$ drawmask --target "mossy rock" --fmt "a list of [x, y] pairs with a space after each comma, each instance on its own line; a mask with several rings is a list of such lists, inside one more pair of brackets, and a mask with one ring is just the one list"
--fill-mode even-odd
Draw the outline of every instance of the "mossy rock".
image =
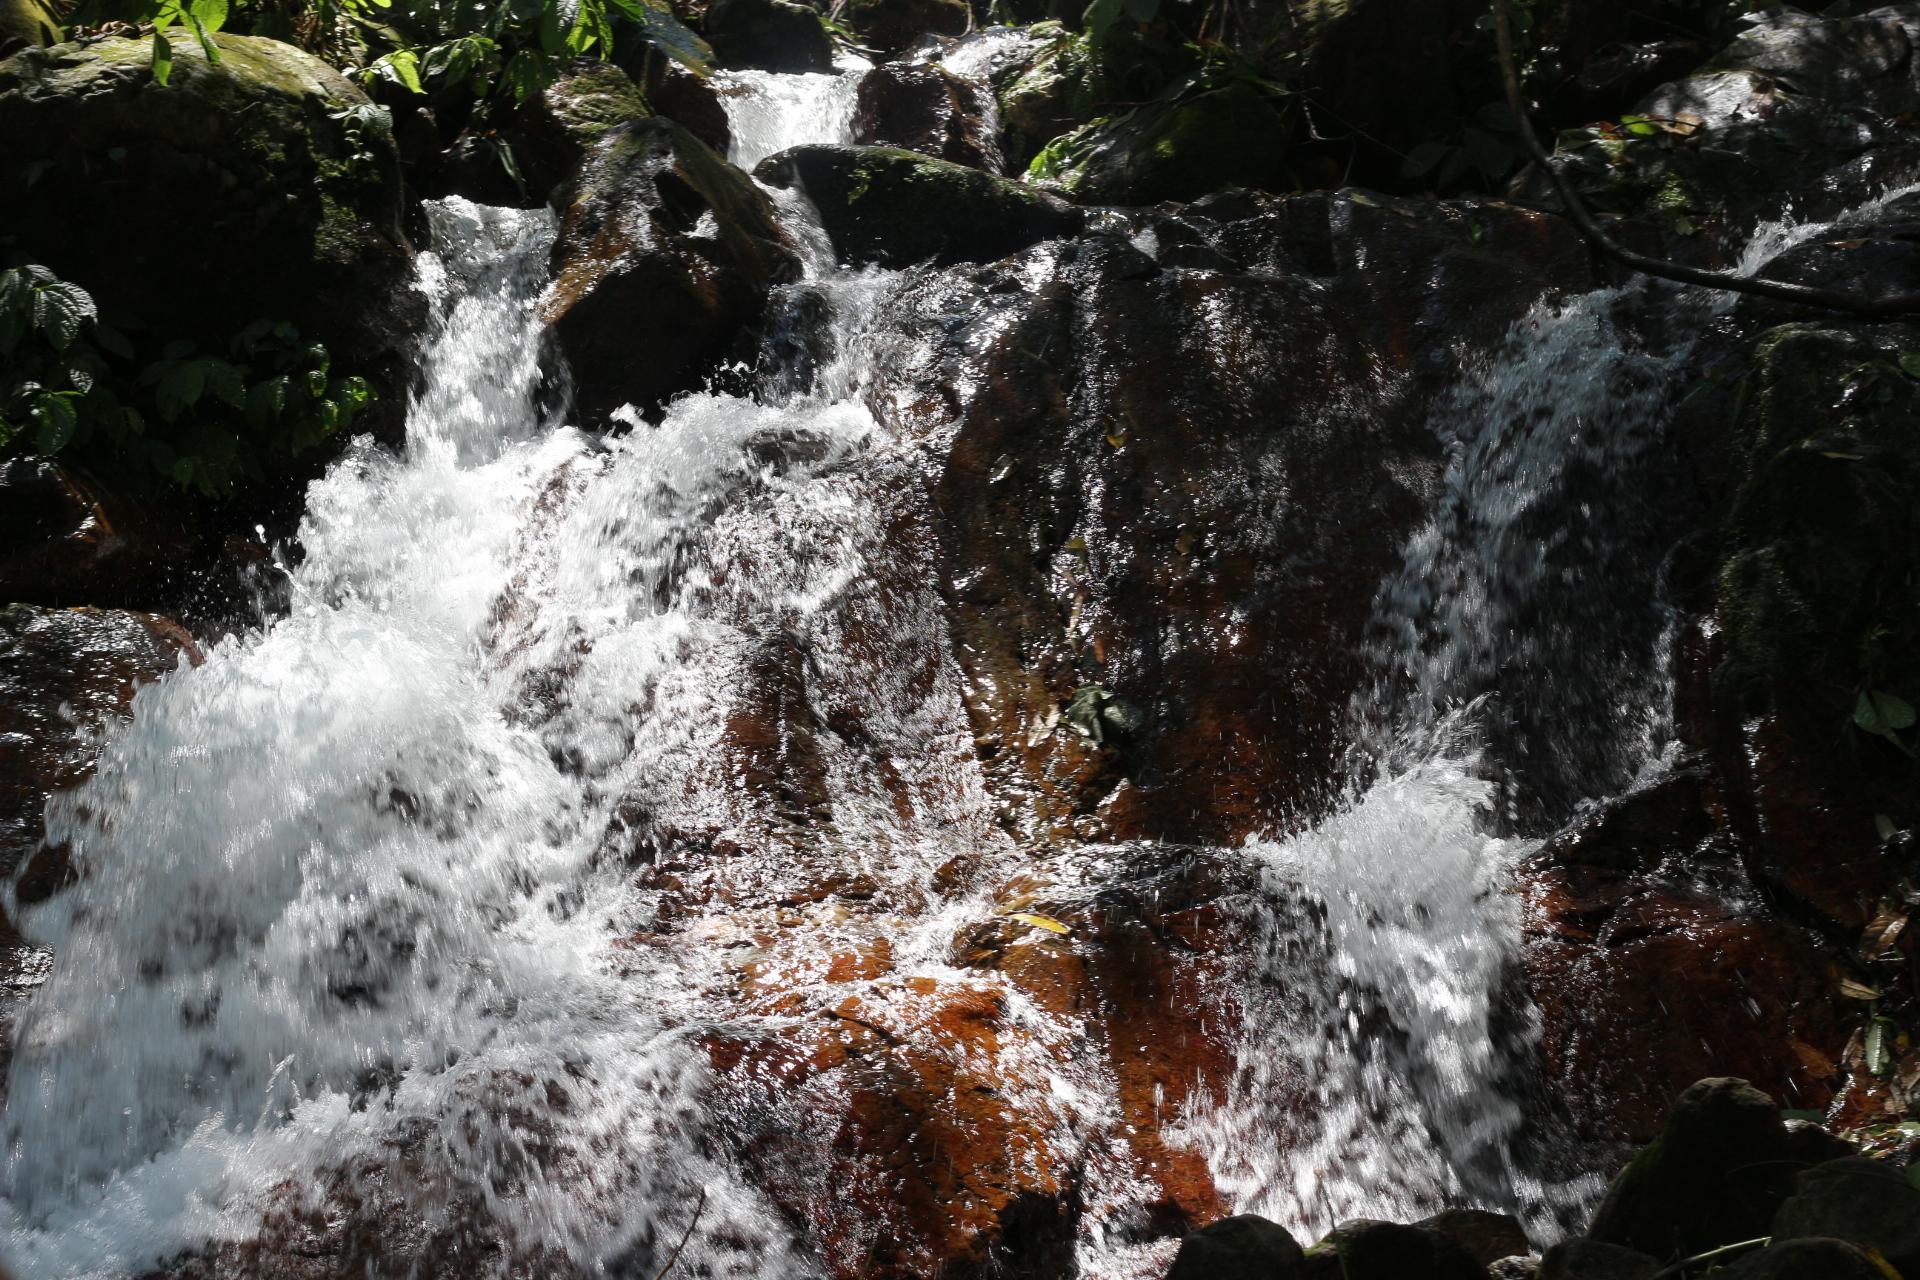
[[1031, 34], [1040, 42], [1031, 60], [996, 87], [1001, 150], [1008, 164], [1022, 171], [1045, 144], [1088, 122], [1092, 113], [1090, 89], [1090, 55], [1086, 41], [1067, 32], [1058, 22], [1048, 22], [1032, 27]]
[[1292, 121], [1277, 101], [1253, 85], [1242, 82], [1167, 106], [1147, 106], [1112, 120], [1094, 124], [1056, 143], [1036, 159], [1029, 173], [1038, 183], [1081, 204], [1146, 205], [1170, 200], [1183, 201], [1232, 187], [1284, 191], [1292, 187], [1285, 161]]
[[1775, 1212], [1791, 1193], [1800, 1171], [1850, 1153], [1846, 1144], [1812, 1127], [1789, 1128], [1772, 1099], [1743, 1080], [1713, 1077], [1691, 1086], [1676, 1100], [1664, 1132], [1616, 1177], [1588, 1228], [1589, 1239], [1631, 1249], [1657, 1259], [1684, 1256], [1767, 1235]]
[[[650, 104], [638, 85], [618, 65], [584, 57], [491, 130], [465, 132], [444, 154], [441, 190], [489, 204], [537, 206], [547, 204], [557, 188], [572, 178], [584, 159], [609, 129], [652, 114]], [[497, 148], [503, 143], [510, 148], [518, 173], [508, 171]]]
[[235, 331], [257, 318], [291, 319], [305, 337], [327, 344], [341, 370], [399, 377], [398, 351], [410, 335], [419, 303], [407, 289], [412, 253], [401, 231], [402, 191], [398, 157], [387, 116], [335, 70], [290, 45], [263, 38], [218, 34], [219, 64], [211, 63], [191, 34], [174, 31], [171, 84], [153, 79], [150, 40], [111, 39], [30, 49], [0, 63], [0, 133], [8, 142], [0, 170], [0, 230], [11, 250], [91, 290], [105, 318], [222, 347]]
[[60, 42], [63, 32], [59, 18], [43, 0], [0, 0], [0, 50], [17, 43], [40, 46], [49, 46]]
[[1016, 182], [910, 151], [883, 147], [847, 147], [822, 144], [796, 147], [762, 161], [754, 176], [777, 187], [799, 187], [812, 201], [840, 259], [848, 262], [903, 266], [919, 262], [993, 261], [1045, 239], [1073, 234], [1083, 222], [1080, 213], [1057, 199]]

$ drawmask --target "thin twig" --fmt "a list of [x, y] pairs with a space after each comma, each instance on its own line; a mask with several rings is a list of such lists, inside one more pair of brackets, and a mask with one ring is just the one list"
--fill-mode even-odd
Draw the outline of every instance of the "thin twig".
[[1620, 246], [1607, 235], [1551, 159], [1529, 122], [1515, 61], [1511, 21], [1511, 0], [1490, 0], [1497, 48], [1507, 101], [1517, 129], [1531, 157], [1546, 174], [1576, 228], [1595, 250], [1637, 272], [1686, 284], [1768, 298], [1871, 317], [1891, 317], [1920, 312], [1920, 293], [1870, 298], [1851, 293], [1711, 271], [1637, 253]]
[[689, 1241], [696, 1227], [708, 1197], [708, 1190], [703, 1187], [692, 1218], [679, 1244], [660, 1271], [655, 1275], [654, 1280], [663, 1280], [671, 1272]]
[[1650, 1275], [1647, 1280], [1670, 1280], [1681, 1275], [1691, 1267], [1713, 1261], [1730, 1254], [1758, 1247], [1765, 1247], [1771, 1243], [1771, 1237], [1762, 1237], [1725, 1245], [1675, 1262]]

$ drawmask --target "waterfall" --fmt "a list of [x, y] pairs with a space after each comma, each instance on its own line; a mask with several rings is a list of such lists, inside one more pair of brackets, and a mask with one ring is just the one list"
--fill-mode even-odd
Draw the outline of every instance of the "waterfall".
[[[1460, 1204], [1518, 1214], [1536, 1240], [1554, 1240], [1587, 1215], [1603, 1189], [1599, 1153], [1583, 1151], [1526, 1101], [1536, 1025], [1516, 978], [1522, 910], [1511, 875], [1546, 835], [1587, 807], [1658, 778], [1673, 756], [1668, 650], [1672, 620], [1661, 602], [1661, 564], [1633, 558], [1657, 545], [1664, 433], [1676, 386], [1707, 326], [1730, 310], [1735, 298], [1641, 280], [1535, 306], [1494, 353], [1467, 365], [1431, 421], [1449, 461], [1435, 510], [1377, 596], [1368, 654], [1376, 678], [1353, 702], [1358, 784], [1342, 806], [1307, 832], [1247, 844], [1267, 891], [1254, 910], [1260, 943], [1243, 995], [1249, 1014], [1229, 1095], [1188, 1123], [1235, 1211], [1267, 1214], [1308, 1240], [1355, 1217], [1407, 1221]], [[1783, 221], [1758, 227], [1737, 266], [1746, 275], [1831, 226]], [[1884, 193], [1850, 216], [1869, 215], [1910, 188]]]

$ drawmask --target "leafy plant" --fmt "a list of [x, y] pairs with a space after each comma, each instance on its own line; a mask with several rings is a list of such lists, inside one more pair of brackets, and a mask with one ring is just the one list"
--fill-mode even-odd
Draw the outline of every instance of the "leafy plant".
[[1860, 659], [1861, 683], [1858, 689], [1851, 722], [1861, 732], [1884, 739], [1909, 755], [1915, 753], [1899, 735], [1916, 726], [1916, 708], [1907, 700], [1885, 687], [1888, 664], [1886, 646], [1890, 633], [1885, 626], [1875, 626], [1861, 640]]
[[301, 341], [293, 325], [257, 320], [232, 337], [224, 355], [205, 352], [189, 340], [164, 341], [143, 355], [124, 333], [102, 321], [94, 300], [84, 289], [37, 264], [0, 272], [0, 450], [23, 449], [49, 458], [72, 450], [111, 456], [213, 497], [227, 492], [236, 480], [277, 467], [348, 425], [373, 396], [363, 378], [334, 376], [325, 347]]

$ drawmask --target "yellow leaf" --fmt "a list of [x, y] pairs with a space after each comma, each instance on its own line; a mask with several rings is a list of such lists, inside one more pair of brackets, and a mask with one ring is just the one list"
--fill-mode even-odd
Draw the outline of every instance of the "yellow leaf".
[[1013, 913], [1011, 918], [1032, 926], [1061, 935], [1068, 935], [1071, 931], [1069, 926], [1047, 915], [1029, 912]]
[[1843, 995], [1853, 999], [1869, 1001], [1879, 999], [1881, 994], [1878, 990], [1849, 978], [1842, 978], [1839, 985], [1839, 990]]

